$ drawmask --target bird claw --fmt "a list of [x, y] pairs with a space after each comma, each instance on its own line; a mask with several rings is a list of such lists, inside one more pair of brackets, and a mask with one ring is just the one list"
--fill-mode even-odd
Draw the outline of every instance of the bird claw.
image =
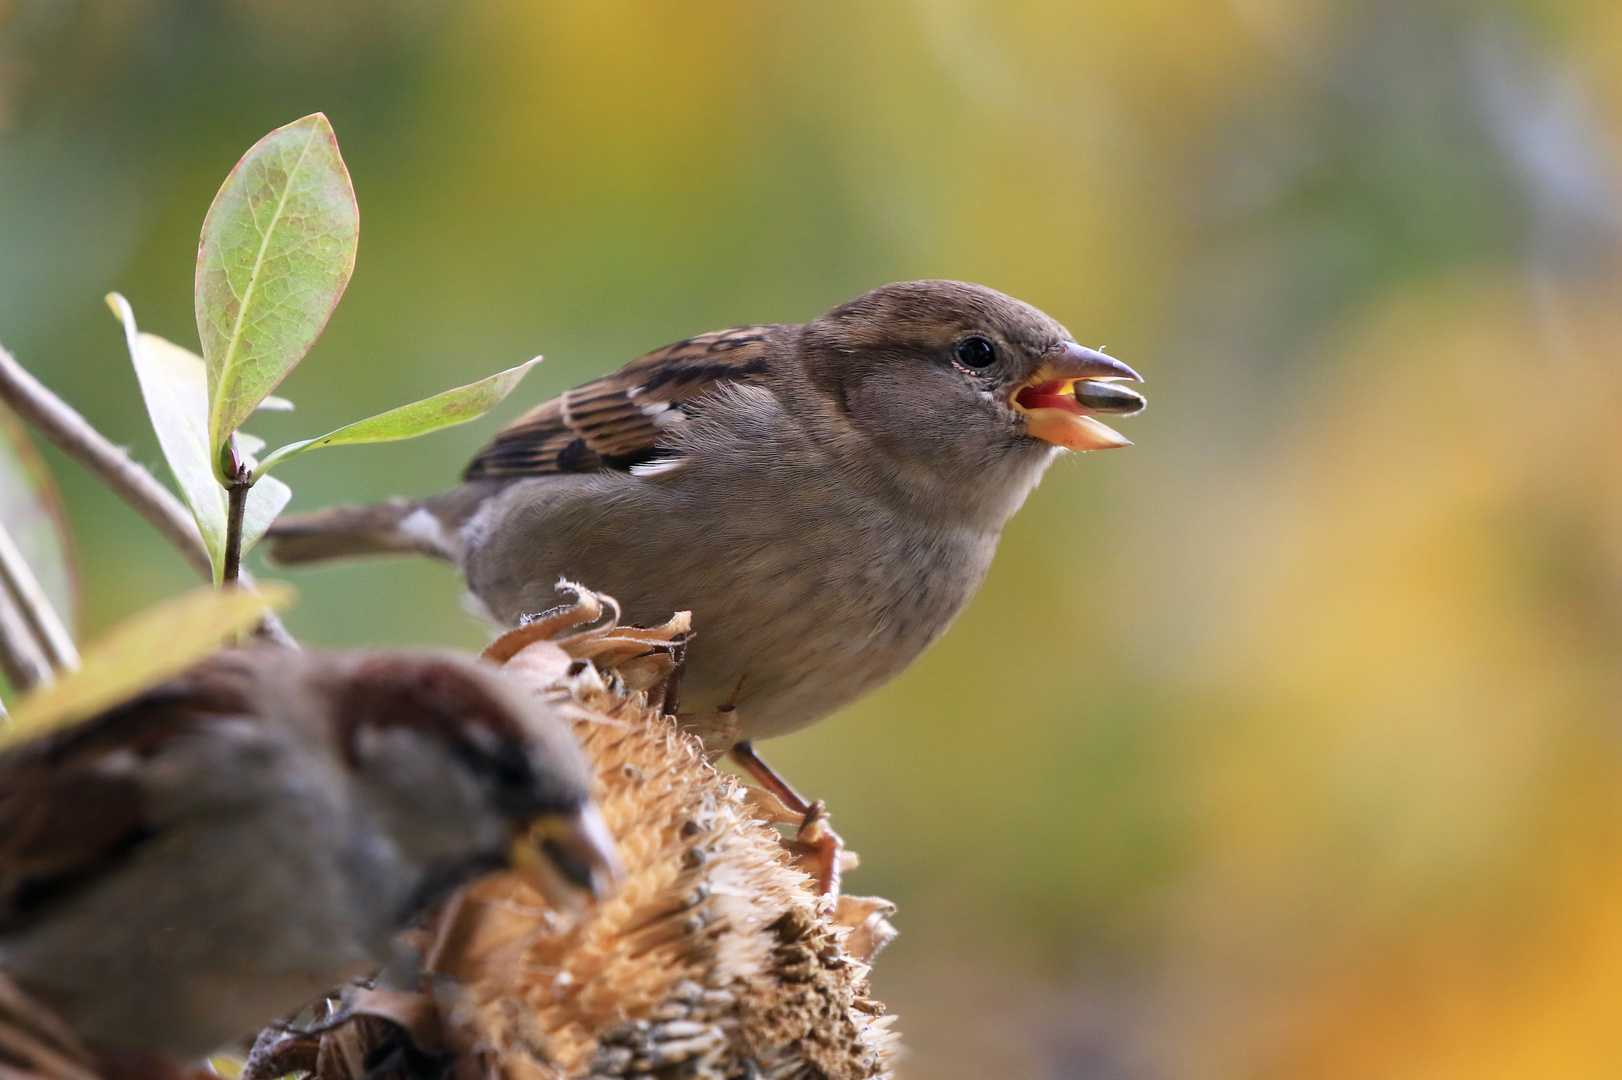
[[818, 903], [830, 913], [837, 907], [842, 885], [842, 878], [849, 859], [854, 867], [855, 854], [846, 851], [844, 841], [831, 827], [825, 802], [819, 798], [808, 807], [794, 838], [788, 845], [809, 867], [817, 886]]
[[732, 746], [729, 756], [760, 786], [751, 792], [751, 800], [769, 819], [781, 824], [797, 824], [795, 838], [783, 842], [816, 882], [819, 902], [829, 913], [837, 906], [844, 872], [858, 865], [858, 856], [846, 849], [843, 839], [831, 828], [826, 802], [819, 799], [809, 803], [755, 753], [751, 743], [739, 742]]
[[[551, 640], [571, 658], [616, 671], [631, 690], [644, 690], [660, 701], [662, 713], [673, 713], [677, 706], [682, 655], [691, 631], [690, 613], [680, 612], [662, 626], [650, 628], [620, 626], [618, 605], [612, 598], [568, 581], [559, 581], [558, 592], [573, 602], [524, 620], [520, 626], [497, 639], [482, 655], [488, 660], [502, 664], [536, 641]], [[712, 722], [701, 725], [688, 716], [683, 723], [710, 747], [728, 747], [732, 757], [782, 813], [775, 818], [784, 824], [797, 824], [795, 838], [784, 841], [816, 881], [819, 904], [830, 913], [838, 907], [843, 874], [859, 862], [831, 826], [824, 801], [808, 802], [756, 755], [748, 742], [740, 740], [735, 707], [730, 703], [715, 712]]]

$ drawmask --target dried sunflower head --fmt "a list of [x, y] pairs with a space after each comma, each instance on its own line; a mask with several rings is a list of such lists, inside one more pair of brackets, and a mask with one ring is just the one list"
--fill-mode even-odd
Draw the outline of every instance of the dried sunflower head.
[[[774, 826], [782, 811], [710, 765], [698, 737], [681, 730], [658, 707], [689, 628], [685, 613], [656, 628], [620, 627], [609, 599], [573, 587], [576, 601], [503, 636], [486, 655], [535, 692], [551, 696], [569, 719], [596, 772], [594, 795], [619, 848], [626, 875], [616, 895], [580, 914], [555, 911], [513, 874], [495, 876], [476, 884], [421, 937], [426, 969], [444, 976], [428, 1014], [381, 1013], [374, 999], [351, 994], [358, 1030], [341, 1025], [294, 1048], [285, 1032], [274, 1037], [282, 1065], [312, 1060], [308, 1045], [346, 1040], [344, 1051], [319, 1053], [318, 1080], [400, 1075], [401, 1080], [498, 1074], [506, 1080], [558, 1080], [589, 1077], [786, 1078], [849, 1080], [888, 1076], [897, 1044], [882, 1005], [869, 997], [867, 962], [890, 936], [891, 904], [874, 898], [821, 898]], [[264, 1062], [250, 1064], [246, 1080], [268, 1080], [282, 1073], [264, 1039]]]

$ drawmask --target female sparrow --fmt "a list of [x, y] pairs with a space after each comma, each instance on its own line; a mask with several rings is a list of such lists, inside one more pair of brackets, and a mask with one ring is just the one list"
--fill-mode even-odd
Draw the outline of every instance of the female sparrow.
[[676, 610], [691, 609], [695, 631], [683, 669], [681, 717], [716, 749], [731, 748], [755, 772], [749, 741], [797, 730], [860, 696], [901, 671], [944, 631], [982, 582], [1002, 529], [1061, 449], [1088, 450], [1129, 445], [1091, 414], [1136, 412], [1143, 399], [1109, 380], [1139, 380], [1126, 364], [1076, 343], [1064, 326], [1027, 304], [977, 284], [916, 280], [877, 288], [804, 325], [749, 325], [681, 341], [540, 405], [499, 433], [465, 471], [462, 486], [441, 495], [283, 517], [270, 531], [272, 558], [286, 564], [375, 552], [423, 552], [458, 564], [472, 593], [504, 624], [549, 607], [560, 576], [616, 596], [629, 622], [655, 624]]

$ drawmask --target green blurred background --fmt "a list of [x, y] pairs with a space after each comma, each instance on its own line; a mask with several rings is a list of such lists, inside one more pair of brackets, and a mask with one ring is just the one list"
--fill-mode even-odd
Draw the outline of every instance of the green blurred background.
[[[1136, 447], [1061, 461], [1009, 528], [986, 588], [942, 644], [895, 683], [830, 721], [765, 749], [803, 789], [826, 798], [863, 864], [848, 886], [898, 901], [902, 933], [874, 976], [911, 1046], [910, 1078], [1613, 1078], [1622, 1072], [1622, 189], [1622, 5], [1613, 0], [899, 0], [771, 5], [730, 0], [0, 0], [0, 342], [146, 463], [160, 462], [104, 291], [128, 294], [145, 328], [195, 348], [191, 290], [198, 226], [219, 182], [264, 132], [319, 108], [335, 124], [364, 219], [357, 274], [324, 339], [283, 388], [300, 410], [252, 422], [275, 445], [546, 353], [502, 417], [665, 342], [734, 323], [803, 320], [877, 283], [920, 276], [976, 280], [1029, 300], [1146, 374], [1151, 410], [1123, 425]], [[448, 568], [399, 560], [303, 573], [291, 628], [309, 642], [481, 643]], [[74, 467], [52, 454], [79, 538], [89, 632], [193, 583], [178, 557]], [[495, 420], [410, 443], [330, 452], [287, 465], [296, 508], [447, 487]]]

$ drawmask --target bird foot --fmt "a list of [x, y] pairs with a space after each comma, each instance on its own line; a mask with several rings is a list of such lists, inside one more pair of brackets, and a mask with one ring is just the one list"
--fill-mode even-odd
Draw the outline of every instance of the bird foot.
[[831, 828], [825, 802], [819, 798], [808, 807], [794, 838], [787, 846], [801, 855], [802, 862], [808, 865], [817, 885], [818, 902], [830, 912], [837, 907], [847, 857], [854, 861], [855, 855], [846, 851], [843, 839]]
[[808, 802], [759, 757], [747, 741], [734, 744], [729, 753], [732, 759], [758, 786], [751, 800], [769, 819], [781, 824], [798, 825], [795, 837], [783, 843], [816, 882], [819, 903], [829, 910], [836, 907], [840, 896], [843, 874], [860, 863], [856, 853], [846, 850], [843, 839], [832, 828], [824, 800]]

